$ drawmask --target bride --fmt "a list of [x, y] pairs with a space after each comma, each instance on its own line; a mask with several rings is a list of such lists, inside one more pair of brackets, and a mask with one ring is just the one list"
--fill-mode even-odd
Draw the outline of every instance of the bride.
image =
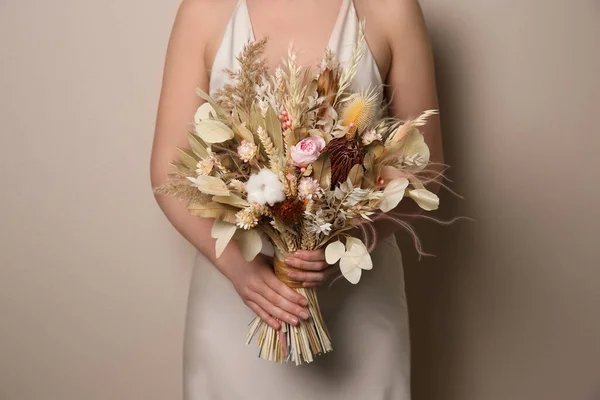
[[[190, 216], [184, 204], [170, 197], [157, 196], [158, 203], [173, 226], [198, 250], [189, 294], [184, 353], [184, 392], [186, 400], [287, 399], [410, 400], [410, 347], [407, 306], [404, 285], [402, 259], [393, 234], [397, 227], [377, 222], [378, 244], [372, 254], [374, 266], [355, 287], [342, 279], [329, 287], [328, 281], [339, 267], [326, 264], [323, 250], [298, 252], [285, 262], [303, 271], [289, 277], [308, 287], [319, 286], [319, 298], [335, 351], [317, 357], [314, 363], [301, 366], [272, 364], [257, 358], [257, 347], [244, 345], [248, 322], [257, 315], [277, 330], [282, 320], [294, 325], [306, 317], [306, 299], [277, 280], [267, 257], [258, 257], [252, 262], [245, 261], [235, 243], [231, 242], [219, 259], [215, 257], [214, 241], [210, 236], [212, 221]], [[176, 147], [186, 147], [189, 125], [200, 102], [195, 89], [199, 87], [212, 94], [227, 81], [224, 68], [236, 69], [236, 57], [248, 41], [269, 37], [265, 58], [271, 73], [275, 70], [293, 42], [299, 64], [316, 70], [326, 47], [332, 48], [343, 64], [348, 61], [359, 32], [359, 21], [366, 20], [366, 48], [353, 82], [354, 89], [377, 87], [386, 99], [389, 114], [402, 118], [414, 116], [425, 110], [438, 108], [432, 57], [422, 13], [416, 0], [183, 0], [172, 31], [167, 54], [151, 162], [152, 186], [163, 184], [170, 169], [169, 161], [176, 158]], [[439, 122], [434, 116], [423, 130], [433, 162], [443, 163]], [[415, 206], [402, 202], [400, 208], [403, 213], [417, 212]]]

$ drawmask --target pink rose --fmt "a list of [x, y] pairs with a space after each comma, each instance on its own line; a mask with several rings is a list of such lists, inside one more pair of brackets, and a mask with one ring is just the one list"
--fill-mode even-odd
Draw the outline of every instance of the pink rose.
[[304, 139], [299, 142], [294, 146], [291, 147], [291, 157], [294, 164], [299, 167], [305, 167], [316, 160], [326, 144], [323, 138], [316, 136], [312, 136]]

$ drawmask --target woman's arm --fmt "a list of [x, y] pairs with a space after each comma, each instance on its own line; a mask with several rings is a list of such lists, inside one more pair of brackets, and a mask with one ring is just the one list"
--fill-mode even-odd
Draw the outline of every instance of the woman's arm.
[[[151, 158], [151, 184], [155, 187], [165, 182], [167, 175], [171, 170], [170, 161], [177, 158], [177, 147], [188, 147], [187, 133], [196, 110], [202, 101], [196, 94], [196, 88], [200, 87], [208, 92], [209, 80], [205, 64], [205, 51], [208, 40], [214, 33], [216, 6], [213, 2], [202, 0], [185, 0], [180, 6], [171, 35], [167, 53]], [[193, 245], [205, 255], [233, 284], [245, 303], [260, 317], [276, 329], [281, 325], [272, 316], [293, 324], [298, 322], [297, 317], [307, 318], [309, 314], [299, 305], [306, 305], [306, 299], [279, 281], [274, 274], [271, 267], [263, 257], [257, 257], [255, 261], [248, 263], [242, 256], [236, 244], [233, 240], [218, 259], [215, 254], [215, 240], [210, 237], [213, 219], [202, 219], [190, 215], [185, 204], [174, 198], [157, 194], [156, 200], [164, 213], [175, 228]]]
[[[438, 109], [438, 101], [433, 58], [427, 30], [421, 8], [417, 0], [388, 0], [386, 6], [379, 8], [380, 18], [385, 30], [391, 54], [391, 64], [386, 80], [388, 97], [391, 101], [389, 109], [390, 115], [403, 119], [415, 117], [425, 110]], [[428, 168], [436, 173], [442, 172], [443, 156], [439, 115], [430, 116], [427, 124], [420, 129], [430, 150], [430, 161], [437, 164]], [[392, 212], [413, 215], [423, 212], [415, 202], [406, 199]], [[385, 220], [380, 220], [376, 222], [377, 235], [386, 236], [400, 229], [397, 224]], [[428, 185], [428, 190], [437, 193], [440, 188], [441, 179], [438, 177]]]

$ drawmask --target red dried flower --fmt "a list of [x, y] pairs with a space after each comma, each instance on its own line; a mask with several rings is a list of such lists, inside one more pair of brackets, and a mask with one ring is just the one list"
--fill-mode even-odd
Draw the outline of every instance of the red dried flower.
[[331, 140], [324, 149], [324, 151], [328, 151], [331, 163], [331, 181], [332, 187], [347, 180], [350, 171], [354, 165], [362, 164], [364, 159], [364, 152], [362, 147], [356, 140], [343, 137]]

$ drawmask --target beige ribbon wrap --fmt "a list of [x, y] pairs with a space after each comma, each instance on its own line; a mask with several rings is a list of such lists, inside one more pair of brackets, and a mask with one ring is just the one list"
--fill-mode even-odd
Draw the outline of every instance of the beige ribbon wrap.
[[274, 271], [279, 280], [286, 284], [289, 288], [301, 288], [303, 287], [301, 282], [295, 281], [291, 279], [288, 274], [294, 271], [302, 272], [299, 269], [291, 267], [284, 262], [283, 258], [281, 258], [276, 255], [274, 258]]

